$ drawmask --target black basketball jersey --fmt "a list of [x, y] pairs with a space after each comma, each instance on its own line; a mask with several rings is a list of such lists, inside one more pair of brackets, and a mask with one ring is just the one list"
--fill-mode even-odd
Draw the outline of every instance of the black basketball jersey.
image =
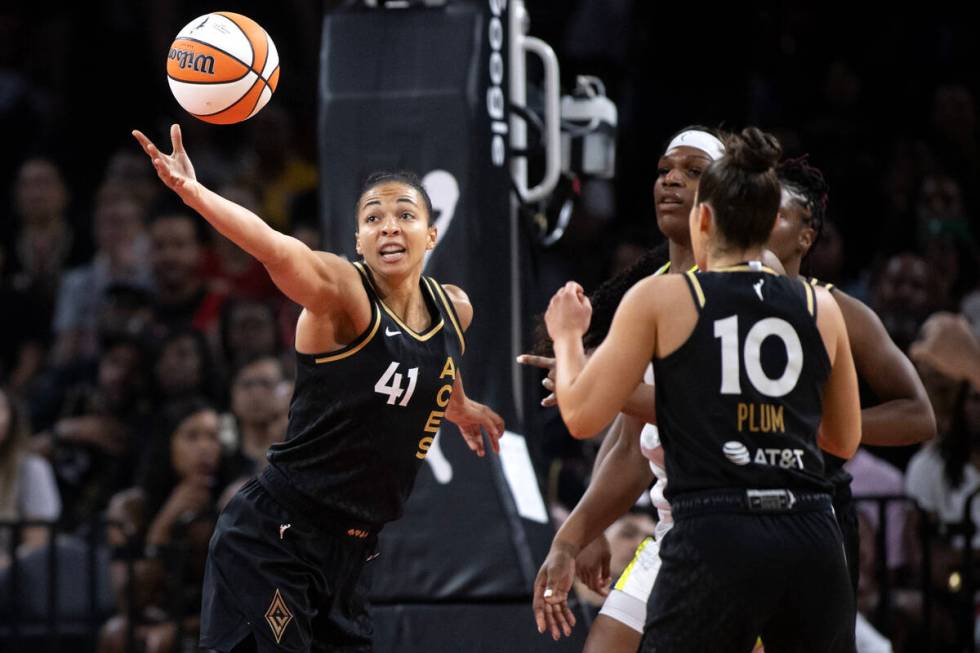
[[409, 328], [379, 299], [368, 268], [355, 262], [371, 304], [371, 322], [367, 330], [345, 348], [320, 355], [297, 354], [297, 376], [285, 441], [269, 448], [269, 466], [260, 479], [278, 501], [323, 518], [333, 516], [374, 529], [399, 517], [420, 467], [444, 418], [465, 345], [456, 311], [438, 281], [422, 276], [420, 287], [433, 322], [423, 334]]
[[784, 277], [755, 262], [711, 272], [689, 272], [685, 274], [699, 318], [689, 339], [667, 357], [653, 359], [656, 384], [656, 411], [669, 482], [666, 493], [667, 499], [687, 492], [731, 488], [784, 488], [826, 491], [829, 487], [816, 437], [821, 418], [823, 388], [830, 372], [830, 362], [816, 324], [817, 305], [814, 290], [806, 281]]

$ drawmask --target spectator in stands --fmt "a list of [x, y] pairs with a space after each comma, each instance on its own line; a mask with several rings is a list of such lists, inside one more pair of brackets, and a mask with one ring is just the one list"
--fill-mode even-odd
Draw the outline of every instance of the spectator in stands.
[[144, 209], [148, 208], [161, 193], [153, 168], [145, 159], [127, 147], [121, 147], [112, 154], [107, 162], [104, 178], [105, 182], [124, 186]]
[[980, 339], [971, 330], [970, 325], [964, 317], [946, 313], [937, 313], [929, 318], [923, 326], [918, 339], [910, 349], [910, 354], [917, 362], [926, 363], [950, 378], [971, 383], [975, 390], [980, 390]]
[[167, 334], [159, 343], [153, 368], [153, 377], [151, 381], [152, 399], [157, 406], [162, 406], [180, 399], [196, 396], [202, 396], [217, 402], [223, 392], [214, 366], [206, 338], [199, 332], [189, 328], [185, 328]]
[[881, 319], [890, 336], [903, 351], [907, 352], [919, 329], [930, 313], [938, 306], [942, 306], [946, 302], [936, 296], [937, 288], [932, 274], [924, 259], [917, 255], [909, 253], [894, 255], [886, 261], [877, 275], [873, 284], [871, 306]]
[[934, 616], [934, 635], [940, 640], [952, 641], [958, 601], [950, 600], [961, 590], [964, 537], [958, 530], [967, 518], [972, 524], [975, 534], [972, 540], [975, 566], [980, 549], [980, 500], [974, 500], [969, 514], [965, 514], [967, 498], [980, 489], [980, 390], [962, 382], [949, 427], [936, 442], [927, 444], [912, 458], [906, 476], [906, 491], [929, 516], [935, 536], [931, 548], [931, 575], [930, 582], [938, 611]]
[[61, 274], [66, 266], [81, 263], [84, 256], [82, 241], [76, 235], [67, 214], [70, 195], [60, 169], [53, 161], [43, 158], [31, 158], [22, 164], [18, 172], [14, 189], [15, 220], [11, 226], [15, 231], [6, 238], [13, 244], [9, 253], [11, 257], [10, 271], [14, 274], [15, 286], [29, 290], [50, 310], [54, 302]]
[[42, 371], [46, 354], [50, 317], [44, 308], [38, 304], [28, 289], [17, 288], [11, 275], [7, 275], [7, 266], [11, 261], [7, 243], [0, 242], [0, 304], [7, 315], [16, 315], [17, 319], [0, 320], [0, 384], [8, 387], [11, 391], [23, 393], [30, 384]]
[[143, 210], [136, 197], [104, 185], [94, 211], [94, 233], [97, 250], [92, 261], [68, 272], [60, 287], [53, 326], [56, 339], [53, 355], [55, 364], [60, 365], [95, 356], [98, 348], [98, 319], [106, 301], [105, 290], [110, 284], [120, 282], [150, 288], [152, 281], [147, 259], [148, 243], [145, 231]]
[[34, 437], [35, 450], [45, 453], [51, 460], [65, 501], [63, 523], [67, 530], [73, 530], [104, 510], [112, 494], [132, 485], [134, 464], [143, 448], [140, 437], [149, 422], [146, 369], [149, 356], [142, 340], [137, 336], [119, 335], [102, 341], [102, 353], [94, 366], [84, 366], [74, 383], [59, 389], [55, 417], [48, 429]]
[[[874, 617], [873, 609], [879, 602], [878, 554], [877, 543], [878, 532], [882, 527], [879, 518], [879, 504], [874, 501], [861, 501], [863, 496], [900, 497], [905, 493], [903, 474], [899, 469], [861, 447], [843, 467], [852, 476], [851, 490], [855, 498], [860, 534], [858, 608], [868, 618]], [[908, 505], [903, 501], [898, 500], [886, 503], [885, 520], [885, 569], [892, 587], [907, 568], [908, 561], [906, 547]]]
[[151, 242], [150, 258], [157, 294], [155, 309], [155, 318], [159, 332], [167, 333], [189, 327], [206, 333], [216, 328], [223, 296], [212, 292], [208, 289], [201, 274], [204, 250], [200, 221], [186, 207], [168, 201], [157, 208], [151, 216], [150, 230]]
[[[32, 520], [57, 521], [61, 511], [61, 503], [51, 467], [46, 460], [28, 451], [29, 428], [24, 410], [6, 390], [0, 388], [0, 520]], [[18, 556], [47, 544], [50, 534], [48, 528], [34, 525], [22, 528], [20, 542], [11, 542], [11, 532], [7, 529], [0, 529], [0, 567], [9, 565], [11, 545], [15, 545]]]
[[231, 413], [222, 416], [221, 440], [228, 450], [237, 480], [228, 487], [228, 499], [247, 480], [253, 477], [267, 465], [266, 453], [270, 445], [283, 440], [285, 436], [289, 403], [292, 393], [292, 385], [287, 379], [281, 362], [275, 355], [258, 356], [243, 364], [235, 375], [231, 387]]
[[16, 314], [24, 321], [4, 326], [5, 335], [13, 336], [13, 341], [4, 340], [3, 365], [14, 388], [25, 389], [41, 370], [49, 343], [49, 331], [62, 272], [67, 266], [81, 263], [84, 259], [84, 244], [73, 229], [67, 213], [70, 196], [59, 167], [49, 159], [35, 157], [25, 161], [19, 168], [13, 190], [14, 215], [0, 224], [0, 230], [3, 234], [3, 300], [7, 315]]
[[220, 322], [222, 355], [225, 369], [233, 372], [249, 361], [261, 357], [278, 355], [283, 348], [284, 343], [280, 337], [276, 313], [269, 303], [251, 299], [240, 299], [236, 298], [225, 302], [222, 308]]
[[[195, 640], [200, 608], [200, 592], [207, 547], [217, 514], [216, 501], [227, 479], [222, 464], [218, 414], [210, 405], [200, 399], [189, 399], [169, 405], [162, 413], [161, 430], [156, 433], [146, 457], [138, 485], [113, 497], [108, 516], [122, 525], [109, 531], [110, 544], [119, 550], [135, 552], [140, 561], [135, 568], [136, 622], [134, 626], [138, 642], [147, 653], [181, 650], [182, 642], [175, 642], [179, 619], [182, 631]], [[123, 652], [127, 625], [124, 609], [127, 591], [125, 565], [117, 560], [112, 566], [113, 581], [121, 611], [104, 625], [100, 641], [100, 653]], [[124, 534], [129, 536], [129, 549]]]
[[114, 282], [104, 290], [105, 301], [98, 317], [98, 328], [101, 338], [113, 338], [122, 336], [147, 337], [153, 320], [153, 296], [151, 291], [143, 286], [126, 282]]
[[938, 285], [938, 296], [947, 297], [956, 302], [977, 284], [980, 253], [970, 227], [970, 217], [963, 200], [960, 183], [950, 176], [942, 174], [932, 174], [925, 177], [920, 188], [919, 199], [916, 209], [916, 230], [918, 249], [922, 253]]
[[247, 124], [252, 140], [253, 154], [246, 163], [243, 177], [260, 189], [260, 215], [278, 230], [288, 232], [292, 226], [288, 224], [291, 203], [297, 197], [316, 188], [318, 183], [317, 169], [313, 164], [303, 158], [294, 146], [290, 115], [278, 106], [270, 105]]
[[[935, 516], [939, 523], [946, 525], [961, 523], [964, 517], [965, 498], [980, 487], [980, 390], [963, 383], [960, 388], [949, 428], [935, 443], [926, 444], [913, 458], [907, 471], [906, 486], [908, 494], [916, 500], [922, 508]], [[975, 501], [972, 507], [972, 521], [980, 529], [980, 501]], [[973, 540], [974, 549], [980, 550], [980, 532]], [[964, 541], [953, 539], [954, 546], [961, 549]]]

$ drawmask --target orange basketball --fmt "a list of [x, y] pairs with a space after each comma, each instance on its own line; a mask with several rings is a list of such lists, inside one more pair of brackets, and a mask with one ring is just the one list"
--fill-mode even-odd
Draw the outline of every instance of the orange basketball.
[[249, 17], [229, 12], [216, 12], [198, 17], [179, 32], [168, 53], [167, 68], [168, 81], [173, 94], [180, 105], [193, 116], [209, 123], [226, 124], [241, 122], [255, 115], [271, 98], [279, 79], [279, 58], [275, 45], [264, 29]]

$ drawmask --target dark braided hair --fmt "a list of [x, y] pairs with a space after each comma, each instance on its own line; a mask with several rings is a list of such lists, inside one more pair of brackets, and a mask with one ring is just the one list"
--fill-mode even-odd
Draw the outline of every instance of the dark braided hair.
[[808, 163], [808, 154], [797, 158], [784, 160], [777, 168], [777, 173], [780, 183], [794, 193], [805, 198], [804, 207], [810, 211], [809, 225], [814, 231], [814, 240], [806, 256], [814, 250], [821, 236], [826, 218], [829, 201], [829, 187], [821, 171]]
[[951, 422], [947, 431], [938, 440], [939, 453], [943, 461], [943, 471], [945, 479], [951, 488], [958, 488], [963, 484], [965, 476], [965, 468], [970, 457], [971, 445], [971, 438], [966, 421], [965, 414], [966, 410], [965, 405], [971, 390], [971, 385], [967, 383], [962, 383], [958, 391], [954, 405]]
[[[589, 297], [592, 307], [592, 316], [589, 328], [583, 337], [583, 343], [586, 349], [596, 348], [607, 335], [617, 308], [623, 297], [630, 288], [643, 279], [654, 274], [669, 261], [669, 242], [665, 241], [659, 245], [649, 250], [628, 268], [600, 285]], [[534, 353], [547, 356], [553, 356], [552, 343], [548, 335], [542, 317], [538, 316], [534, 334]]]

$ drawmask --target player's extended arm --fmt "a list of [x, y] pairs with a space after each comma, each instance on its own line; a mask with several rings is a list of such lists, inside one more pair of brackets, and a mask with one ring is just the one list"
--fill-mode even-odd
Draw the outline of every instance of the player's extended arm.
[[855, 452], [860, 441], [861, 417], [857, 379], [846, 327], [838, 305], [825, 288], [817, 288], [817, 324], [832, 366], [824, 391], [823, 412], [818, 438], [819, 447], [840, 458], [849, 459]]
[[645, 423], [656, 424], [655, 395], [655, 388], [653, 384], [641, 383], [631, 393], [623, 407], [622, 412]]
[[623, 432], [611, 448], [608, 456], [583, 497], [555, 536], [550, 550], [535, 579], [532, 604], [539, 632], [549, 630], [556, 641], [563, 634], [569, 636], [576, 619], [566, 604], [576, 570], [575, 558], [584, 546], [593, 540], [630, 507], [652, 479], [652, 474], [639, 448], [639, 433], [643, 423], [621, 414], [611, 428], [616, 432], [623, 426]]
[[935, 417], [924, 387], [913, 364], [894, 343], [876, 314], [860, 301], [840, 291], [833, 293], [845, 321], [857, 374], [866, 381], [881, 403], [862, 411], [861, 440], [865, 444], [898, 446], [918, 443], [933, 438], [936, 433]]
[[[631, 393], [624, 406], [622, 412], [650, 424], [656, 424], [655, 397], [654, 385], [642, 383]], [[543, 387], [551, 393], [541, 401], [542, 406], [549, 407], [557, 405], [555, 394], [554, 370], [555, 358], [529, 354], [522, 354], [517, 357], [518, 363], [549, 370], [549, 373], [542, 382]], [[596, 461], [596, 468], [601, 458], [605, 456], [606, 443], [609, 439], [608, 434], [599, 449]]]
[[134, 130], [133, 134], [151, 160], [161, 180], [189, 206], [198, 212], [219, 232], [258, 260], [265, 266], [274, 282], [287, 297], [315, 314], [323, 314], [339, 305], [345, 305], [353, 296], [352, 290], [361, 289], [356, 270], [343, 259], [331, 254], [313, 251], [300, 241], [275, 230], [252, 212], [218, 195], [198, 182], [191, 162], [184, 148], [180, 128], [176, 124], [171, 127], [172, 154], [166, 156], [142, 133]]
[[591, 437], [608, 424], [623, 407], [629, 397], [641, 382], [644, 369], [652, 357], [655, 339], [655, 315], [658, 293], [651, 287], [665, 279], [651, 278], [640, 282], [627, 292], [616, 312], [608, 336], [586, 363], [581, 337], [587, 328], [591, 314], [591, 307], [580, 286], [571, 281], [553, 296], [545, 317], [556, 355], [556, 393], [562, 417], [571, 434], [580, 439]]
[[[457, 368], [452, 396], [446, 411], [446, 419], [457, 425], [468, 447], [480, 457], [484, 456], [485, 451], [481, 428], [486, 431], [493, 451], [499, 454], [499, 439], [503, 434], [505, 426], [504, 421], [497, 413], [487, 406], [467, 397], [464, 390], [461, 369]], [[456, 286], [444, 285], [443, 287], [455, 310], [460, 322], [460, 329], [465, 332], [471, 323], [473, 316], [473, 308], [466, 293]]]
[[617, 431], [618, 435], [606, 456], [595, 471], [587, 490], [555, 536], [553, 546], [561, 546], [571, 553], [573, 557], [621, 516], [627, 512], [655, 478], [640, 448], [640, 434], [644, 423], [627, 415], [621, 415], [616, 418], [610, 431]]
[[446, 419], [456, 424], [468, 447], [478, 456], [483, 457], [485, 453], [483, 438], [481, 434], [481, 427], [487, 434], [493, 451], [499, 454], [499, 441], [504, 432], [505, 425], [503, 419], [489, 407], [466, 396], [463, 386], [461, 371], [457, 369], [452, 396], [446, 410]]

